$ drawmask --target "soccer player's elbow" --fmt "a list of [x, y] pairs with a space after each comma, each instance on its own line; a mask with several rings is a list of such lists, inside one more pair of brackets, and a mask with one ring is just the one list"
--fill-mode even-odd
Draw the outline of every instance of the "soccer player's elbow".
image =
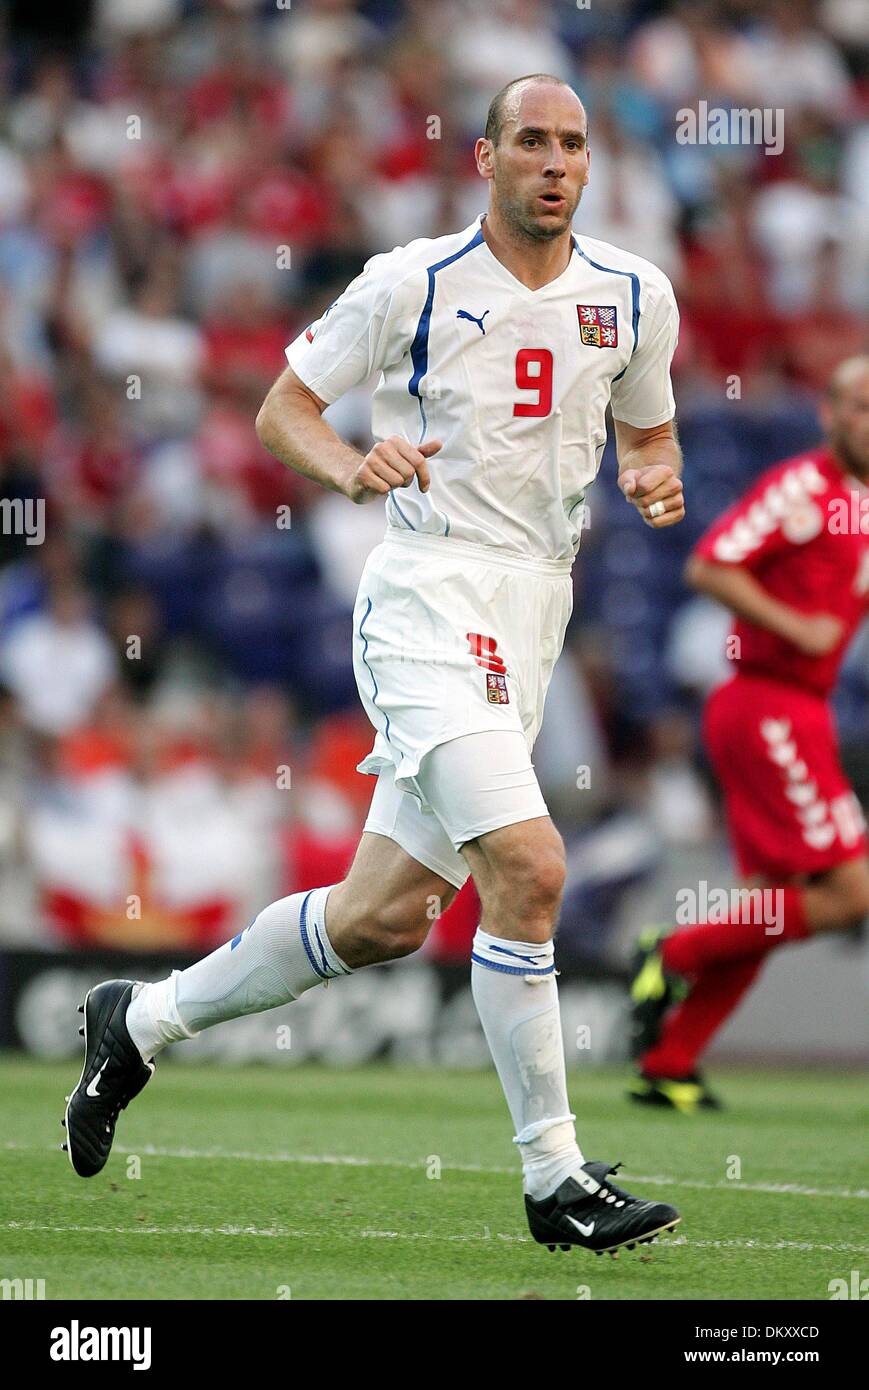
[[692, 553], [688, 559], [683, 572], [683, 580], [686, 586], [700, 592], [706, 591], [709, 574], [709, 563], [697, 555]]
[[265, 448], [269, 449], [269, 440], [271, 436], [271, 417], [272, 409], [271, 392], [269, 392], [259, 410], [255, 422], [255, 430], [258, 440]]

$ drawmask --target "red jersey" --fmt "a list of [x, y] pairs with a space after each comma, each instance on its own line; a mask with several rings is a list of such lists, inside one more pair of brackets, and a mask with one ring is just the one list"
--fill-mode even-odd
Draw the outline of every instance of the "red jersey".
[[847, 645], [869, 608], [869, 490], [838, 466], [829, 450], [817, 449], [772, 466], [703, 536], [693, 552], [705, 560], [746, 567], [771, 596], [806, 614], [831, 614], [843, 621], [842, 639], [827, 655], [810, 656], [782, 637], [738, 616], [731, 631], [739, 640], [738, 670], [790, 683], [827, 697], [834, 686]]

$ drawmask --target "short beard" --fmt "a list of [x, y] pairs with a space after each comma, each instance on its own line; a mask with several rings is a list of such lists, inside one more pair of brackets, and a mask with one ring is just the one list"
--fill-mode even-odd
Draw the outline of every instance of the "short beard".
[[869, 481], [869, 460], [863, 459], [851, 448], [846, 436], [833, 434], [830, 440], [833, 450], [845, 465], [848, 472], [855, 476], [861, 481]]
[[498, 205], [500, 213], [517, 240], [523, 239], [534, 242], [553, 240], [569, 232], [579, 199], [561, 226], [542, 226], [534, 220], [526, 205], [518, 200], [499, 196]]

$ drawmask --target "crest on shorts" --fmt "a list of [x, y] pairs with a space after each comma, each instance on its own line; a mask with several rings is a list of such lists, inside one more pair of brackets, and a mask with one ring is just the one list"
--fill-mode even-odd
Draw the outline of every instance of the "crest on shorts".
[[476, 664], [486, 672], [486, 690], [488, 703], [496, 704], [509, 704], [509, 694], [506, 682], [507, 666], [497, 650], [498, 642], [493, 637], [477, 633], [468, 632], [466, 636], [469, 644], [469, 650]]
[[505, 676], [497, 673], [488, 673], [486, 677], [487, 691], [487, 699], [489, 703], [505, 705], [509, 703], [509, 696]]
[[616, 348], [618, 344], [617, 306], [588, 305], [578, 304], [577, 309], [581, 341], [583, 345], [601, 348]]
[[466, 637], [469, 644], [469, 650], [477, 665], [488, 671], [507, 674], [507, 667], [497, 650], [498, 645], [497, 640], [489, 636], [477, 633], [467, 632]]

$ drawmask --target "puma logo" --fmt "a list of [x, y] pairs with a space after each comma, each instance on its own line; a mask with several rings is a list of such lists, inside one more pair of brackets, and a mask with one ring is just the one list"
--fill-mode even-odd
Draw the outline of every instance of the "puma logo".
[[464, 319], [475, 322], [480, 329], [481, 333], [485, 336], [485, 329], [483, 325], [483, 319], [487, 316], [490, 311], [489, 309], [485, 310], [482, 316], [478, 318], [467, 311], [461, 309], [457, 311], [457, 318]]

